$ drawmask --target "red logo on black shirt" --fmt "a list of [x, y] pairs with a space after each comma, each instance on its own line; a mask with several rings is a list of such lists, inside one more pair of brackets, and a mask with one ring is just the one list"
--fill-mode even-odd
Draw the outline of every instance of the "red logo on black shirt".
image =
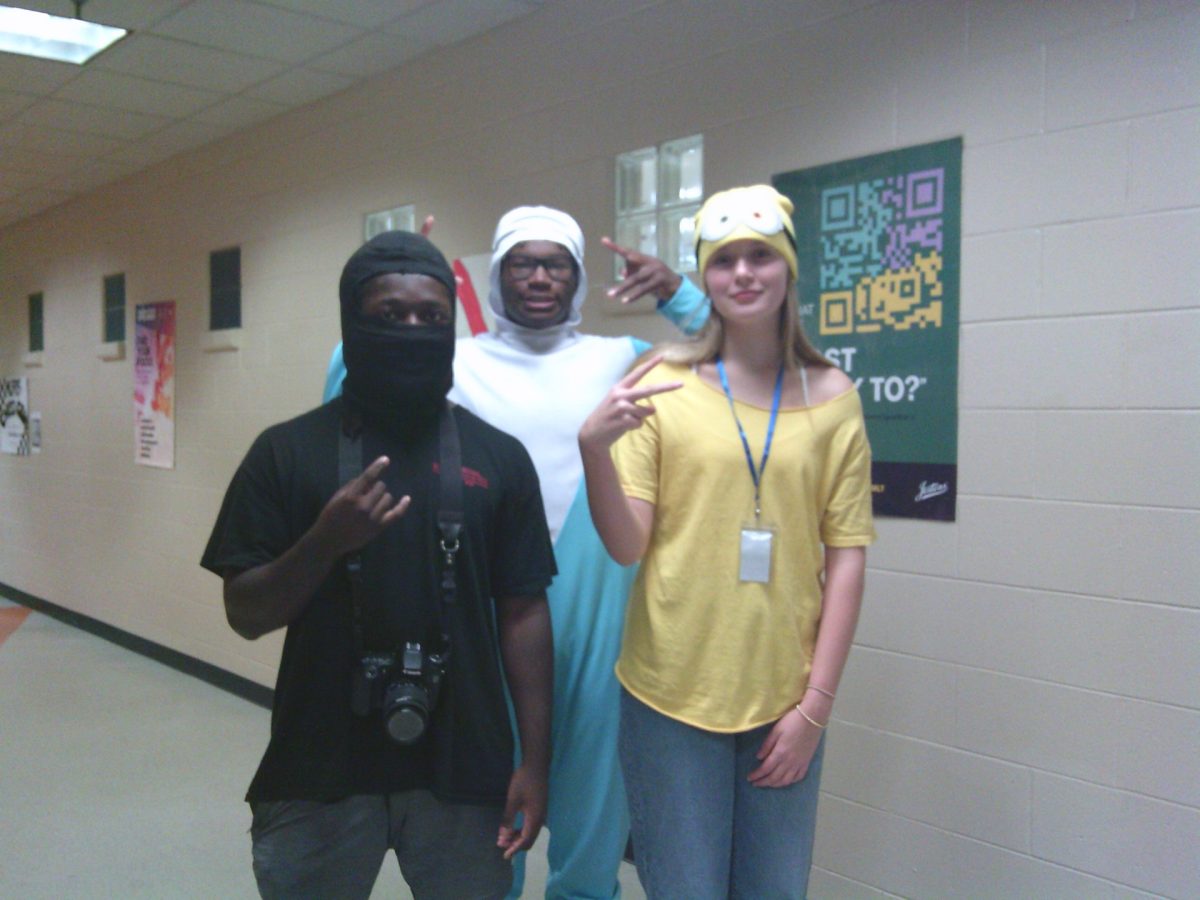
[[[462, 466], [462, 478], [464, 486], [469, 487], [475, 487], [485, 489], [489, 489], [489, 482], [482, 474], [475, 470], [465, 466]], [[432, 466], [434, 474], [440, 474], [440, 466], [438, 462], [434, 462]]]

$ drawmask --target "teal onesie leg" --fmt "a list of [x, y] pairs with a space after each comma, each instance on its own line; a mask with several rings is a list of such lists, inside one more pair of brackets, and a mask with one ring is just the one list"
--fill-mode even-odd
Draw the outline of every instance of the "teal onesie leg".
[[547, 824], [549, 830], [547, 898], [607, 900], [620, 894], [616, 875], [629, 836], [628, 814], [617, 752], [619, 689], [613, 670], [621, 647], [625, 605], [637, 567], [619, 567], [607, 554], [591, 521], [584, 489], [581, 484], [554, 549], [559, 572], [548, 592], [555, 648], [555, 680], [553, 722], [553, 753], [550, 776]]

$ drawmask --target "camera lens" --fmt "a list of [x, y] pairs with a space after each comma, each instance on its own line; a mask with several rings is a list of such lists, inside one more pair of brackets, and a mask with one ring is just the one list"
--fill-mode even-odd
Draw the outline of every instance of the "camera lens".
[[405, 745], [414, 743], [421, 738], [425, 731], [428, 719], [428, 704], [425, 690], [417, 684], [399, 682], [390, 686], [384, 699], [383, 708], [383, 716], [385, 729], [392, 740]]

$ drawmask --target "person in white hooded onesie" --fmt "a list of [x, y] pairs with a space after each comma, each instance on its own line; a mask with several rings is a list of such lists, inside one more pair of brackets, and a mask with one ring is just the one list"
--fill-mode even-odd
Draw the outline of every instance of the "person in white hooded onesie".
[[[609, 898], [619, 895], [617, 872], [628, 838], [628, 815], [617, 754], [618, 685], [613, 672], [621, 644], [625, 604], [635, 571], [615, 564], [605, 551], [590, 518], [577, 439], [582, 422], [649, 344], [633, 337], [604, 337], [579, 333], [580, 309], [587, 292], [583, 234], [573, 217], [544, 205], [513, 208], [500, 219], [494, 236], [488, 301], [495, 316], [495, 331], [457, 341], [451, 399], [520, 440], [529, 452], [538, 473], [559, 572], [548, 591], [555, 652], [555, 681], [547, 827], [549, 831], [547, 898]], [[684, 277], [672, 297], [659, 301], [659, 311], [687, 332], [697, 331], [708, 317], [708, 300]], [[344, 371], [340, 345], [331, 360], [324, 399], [339, 394]], [[520, 896], [524, 868], [517, 865], [512, 896]], [[626, 259], [661, 266], [657, 261], [634, 254]]]

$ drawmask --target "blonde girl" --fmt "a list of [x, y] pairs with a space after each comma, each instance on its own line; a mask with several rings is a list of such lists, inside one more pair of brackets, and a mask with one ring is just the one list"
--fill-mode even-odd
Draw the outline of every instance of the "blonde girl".
[[[789, 200], [764, 184], [713, 194], [696, 216], [699, 270], [713, 309], [708, 323], [696, 339], [659, 350], [618, 382], [579, 433], [592, 517], [609, 553], [621, 564], [641, 563], [628, 609], [617, 676], [622, 685], [620, 749], [639, 877], [650, 898], [803, 897], [807, 891], [823, 742], [858, 616], [865, 569], [865, 547], [874, 540], [870, 494], [870, 454], [859, 399], [851, 381], [815, 350], [802, 331], [793, 292], [798, 269]], [[651, 368], [662, 382], [640, 385]]]

